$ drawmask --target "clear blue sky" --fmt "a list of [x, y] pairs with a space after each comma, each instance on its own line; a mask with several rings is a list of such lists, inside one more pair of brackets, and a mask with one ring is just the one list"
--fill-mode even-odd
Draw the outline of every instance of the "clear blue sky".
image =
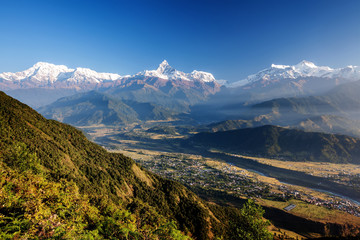
[[136, 73], [145, 69], [154, 69], [165, 58], [173, 67], [188, 72], [194, 69], [208, 71], [214, 74], [217, 79], [225, 79], [231, 81], [239, 80], [250, 74], [267, 67], [272, 63], [279, 64], [295, 64], [304, 59], [314, 62], [319, 65], [328, 65], [332, 67], [340, 67], [348, 65], [360, 65], [360, 1], [333, 0], [264, 0], [232, 1], [220, 0], [216, 1], [158, 0], [139, 1], [101, 0], [96, 1], [86, 0], [0, 0], [0, 72], [24, 70], [40, 60], [75, 67], [88, 67], [98, 71], [119, 73], [123, 75]]

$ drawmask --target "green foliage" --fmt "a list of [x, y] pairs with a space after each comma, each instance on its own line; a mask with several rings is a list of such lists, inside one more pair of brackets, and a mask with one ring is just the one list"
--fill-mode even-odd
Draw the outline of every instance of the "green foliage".
[[41, 167], [39, 159], [37, 158], [35, 153], [30, 153], [25, 144], [23, 143], [19, 143], [17, 142], [7, 148], [2, 155], [3, 155], [4, 161], [9, 166], [17, 168], [20, 172], [27, 171], [31, 171], [37, 174], [41, 173]]
[[95, 229], [88, 229], [88, 226], [99, 220], [99, 213], [97, 209], [89, 204], [88, 200], [78, 192], [78, 189], [75, 183], [63, 180], [58, 183], [48, 181], [42, 176], [34, 174], [30, 171], [21, 172], [11, 169], [1, 162], [0, 183], [0, 238], [7, 238], [11, 239], [16, 238], [62, 239], [69, 239], [78, 237], [83, 238], [87, 238], [87, 236], [97, 236]]
[[185, 236], [178, 230], [175, 222], [174, 221], [170, 221], [163, 225], [158, 228], [154, 233], [156, 233], [159, 237], [161, 239], [166, 239], [183, 240], [187, 240], [191, 238], [187, 236]]
[[117, 206], [110, 202], [103, 202], [96, 207], [90, 204], [87, 197], [79, 193], [79, 189], [74, 182], [69, 182], [63, 179], [59, 183], [48, 181], [42, 175], [37, 175], [30, 171], [23, 171], [13, 170], [0, 161], [1, 170], [0, 175], [0, 239], [29, 238], [34, 239], [155, 239], [189, 239], [178, 230], [174, 221], [168, 221], [163, 217], [153, 210], [150, 213], [155, 221], [150, 223], [142, 223], [144, 216], [133, 214], [124, 208], [118, 205]]
[[244, 205], [240, 211], [240, 214], [243, 219], [242, 224], [236, 228], [237, 234], [239, 239], [248, 240], [268, 240], [273, 239], [272, 234], [266, 228], [271, 224], [267, 221], [264, 221], [262, 218], [265, 211], [258, 205], [252, 200], [248, 200], [248, 202]]

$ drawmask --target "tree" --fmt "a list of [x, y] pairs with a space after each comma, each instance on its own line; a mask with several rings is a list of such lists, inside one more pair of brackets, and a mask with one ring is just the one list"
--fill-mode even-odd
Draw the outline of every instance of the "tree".
[[265, 211], [257, 204], [252, 200], [249, 199], [247, 203], [243, 206], [240, 212], [242, 218], [242, 222], [241, 226], [236, 228], [238, 239], [249, 240], [268, 240], [273, 239], [272, 234], [266, 228], [270, 225], [269, 221], [265, 220], [262, 218]]

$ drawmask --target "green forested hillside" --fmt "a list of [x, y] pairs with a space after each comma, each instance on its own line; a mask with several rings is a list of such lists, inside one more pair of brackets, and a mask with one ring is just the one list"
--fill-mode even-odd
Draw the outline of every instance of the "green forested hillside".
[[10, 155], [3, 156], [0, 161], [0, 205], [0, 239], [118, 239], [161, 239], [167, 237], [171, 239], [191, 239], [176, 229], [176, 223], [168, 220], [148, 206], [146, 215], [133, 214], [123, 206], [115, 205], [104, 196], [96, 201], [96, 204], [90, 202], [92, 198], [80, 193], [78, 187], [74, 182], [63, 179], [59, 181], [52, 181], [47, 178], [35, 154], [29, 154], [24, 145], [17, 145], [12, 151]]
[[300, 161], [319, 161], [339, 163], [353, 163], [360, 164], [360, 141], [359, 139], [343, 135], [329, 134], [314, 132], [305, 132], [301, 130], [289, 129], [268, 125], [259, 127], [211, 133], [207, 132], [197, 134], [190, 139], [193, 143], [209, 147], [212, 147], [228, 151], [240, 153], [248, 153], [272, 157], [282, 157], [289, 160]]
[[211, 132], [226, 131], [240, 129], [244, 128], [248, 128], [257, 126], [262, 125], [263, 122], [257, 122], [250, 120], [243, 120], [239, 119], [241, 120], [228, 120], [215, 123], [211, 124], [210, 123], [207, 127]]
[[[120, 154], [109, 153], [101, 147], [87, 140], [81, 132], [70, 126], [53, 120], [47, 120], [31, 108], [0, 92], [0, 162], [1, 166], [0, 229], [3, 238], [18, 238], [23, 237], [46, 239], [50, 238], [85, 239], [181, 239], [186, 235], [196, 239], [215, 239], [220, 236], [226, 239], [267, 239], [271, 237], [264, 228], [265, 224], [251, 204], [242, 211], [215, 206], [207, 203], [178, 183], [161, 178], [141, 168], [130, 159]], [[182, 232], [176, 230], [177, 226]]]

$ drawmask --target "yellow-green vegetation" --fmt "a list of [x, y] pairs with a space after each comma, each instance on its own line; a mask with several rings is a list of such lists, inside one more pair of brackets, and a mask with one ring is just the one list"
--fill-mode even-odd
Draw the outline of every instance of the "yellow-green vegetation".
[[183, 234], [177, 229], [175, 222], [167, 220], [150, 207], [143, 204], [146, 215], [133, 213], [119, 205], [115, 205], [104, 196], [98, 200], [96, 205], [90, 202], [88, 197], [80, 193], [78, 187], [74, 182], [63, 179], [57, 182], [46, 180], [46, 174], [35, 155], [28, 152], [24, 145], [14, 145], [9, 154], [0, 156], [0, 239], [117, 239], [191, 239]]

